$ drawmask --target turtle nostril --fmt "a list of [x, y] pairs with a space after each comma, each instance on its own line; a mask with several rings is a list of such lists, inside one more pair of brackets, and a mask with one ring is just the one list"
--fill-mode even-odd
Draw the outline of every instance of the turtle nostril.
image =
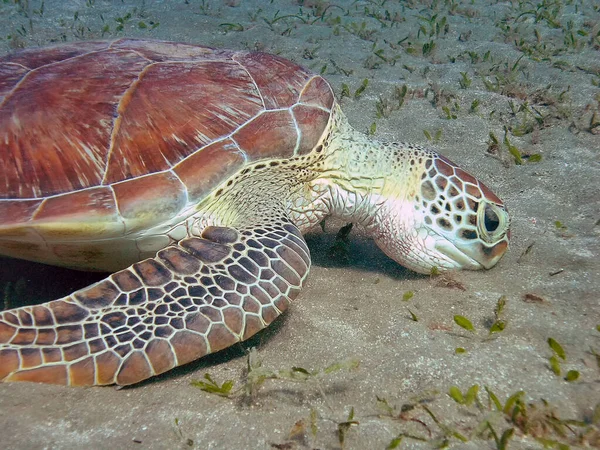
[[494, 210], [490, 205], [486, 205], [485, 207], [484, 224], [485, 228], [488, 232], [492, 232], [496, 231], [500, 224], [500, 220], [497, 214]]

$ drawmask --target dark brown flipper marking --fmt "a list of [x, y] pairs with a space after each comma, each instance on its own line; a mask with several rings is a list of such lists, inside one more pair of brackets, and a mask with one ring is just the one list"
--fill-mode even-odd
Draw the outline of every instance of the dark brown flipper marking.
[[188, 238], [159, 252], [155, 258], [140, 262], [70, 296], [41, 305], [0, 312], [0, 381], [32, 381], [71, 385], [133, 384], [248, 338], [271, 323], [297, 295], [310, 266], [309, 251], [297, 228], [288, 223], [236, 231], [232, 228], [208, 227], [199, 238]]

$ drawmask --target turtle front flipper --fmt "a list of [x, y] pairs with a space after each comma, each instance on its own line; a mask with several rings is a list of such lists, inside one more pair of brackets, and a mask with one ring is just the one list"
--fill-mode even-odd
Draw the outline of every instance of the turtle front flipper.
[[289, 301], [297, 296], [310, 265], [309, 251], [298, 229], [289, 222], [258, 228], [206, 227], [200, 237], [190, 237], [160, 251], [155, 258], [144, 260], [70, 296], [40, 305], [0, 312], [0, 381], [32, 381], [70, 385], [133, 384], [246, 339], [265, 327], [288, 308]]

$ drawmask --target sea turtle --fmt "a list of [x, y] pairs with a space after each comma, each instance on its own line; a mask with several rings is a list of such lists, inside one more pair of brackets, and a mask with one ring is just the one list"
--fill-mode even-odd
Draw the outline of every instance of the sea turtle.
[[388, 256], [414, 271], [491, 268], [508, 248], [509, 217], [502, 201], [479, 181], [436, 152], [413, 144], [376, 142], [350, 128], [327, 81], [283, 58], [259, 52], [219, 50], [196, 45], [144, 40], [120, 39], [109, 42], [87, 42], [24, 51], [0, 58], [0, 254], [79, 269], [113, 271], [106, 279], [50, 303], [4, 311], [0, 315], [0, 379], [6, 381], [34, 381], [72, 385], [133, 384], [249, 338], [277, 318], [297, 295], [310, 268], [310, 253], [301, 233], [332, 215], [360, 224]]

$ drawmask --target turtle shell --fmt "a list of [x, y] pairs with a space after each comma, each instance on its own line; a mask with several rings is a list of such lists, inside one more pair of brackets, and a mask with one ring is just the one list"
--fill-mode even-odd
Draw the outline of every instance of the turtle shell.
[[154, 230], [146, 249], [152, 253], [170, 242], [166, 232], [194, 212], [194, 206], [245, 165], [261, 160], [287, 158], [311, 152], [327, 126], [335, 99], [326, 80], [285, 59], [264, 53], [220, 50], [189, 44], [123, 39], [110, 42], [88, 42], [20, 52], [0, 58], [0, 254], [81, 268], [114, 269], [146, 256], [139, 236]]

